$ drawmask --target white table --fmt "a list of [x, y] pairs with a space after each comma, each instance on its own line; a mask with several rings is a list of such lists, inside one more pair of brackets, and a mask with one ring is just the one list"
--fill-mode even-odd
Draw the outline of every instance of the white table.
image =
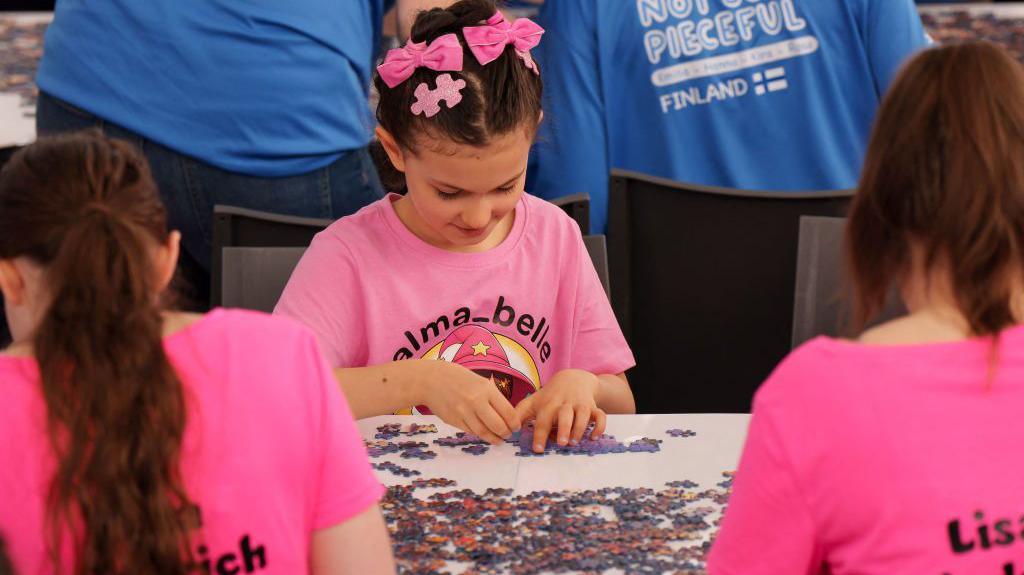
[[[419, 479], [446, 478], [457, 482], [452, 487], [415, 489], [413, 496], [423, 503], [432, 495], [466, 488], [480, 495], [490, 488], [510, 489], [513, 497], [522, 497], [538, 491], [573, 492], [611, 488], [649, 489], [664, 492], [668, 482], [688, 480], [697, 484], [685, 490], [697, 500], [692, 504], [713, 508], [707, 518], [710, 525], [691, 540], [676, 545], [700, 547], [713, 537], [717, 529], [714, 525], [723, 505], [696, 496], [701, 493], [727, 495], [728, 489], [718, 485], [726, 479], [722, 474], [736, 469], [749, 421], [749, 415], [655, 415], [609, 416], [606, 434], [626, 444], [644, 437], [662, 440], [658, 453], [616, 453], [591, 456], [550, 454], [539, 457], [517, 457], [518, 446], [507, 444], [491, 447], [488, 452], [478, 456], [463, 452], [460, 448], [435, 445], [434, 439], [453, 435], [457, 430], [440, 422], [436, 417], [385, 416], [359, 421], [359, 429], [364, 439], [372, 441], [379, 427], [387, 423], [401, 423], [404, 431], [412, 423], [437, 425], [438, 434], [396, 437], [391, 442], [416, 441], [425, 443], [438, 457], [429, 460], [403, 459], [397, 453], [372, 458], [373, 463], [391, 462], [407, 469], [419, 471], [419, 476], [401, 477], [384, 470], [377, 470], [378, 478], [387, 486], [406, 486]], [[610, 508], [588, 509], [584, 511], [596, 513], [605, 519], [603, 530], [616, 529], [619, 519]], [[672, 437], [665, 432], [670, 429], [693, 430], [697, 436], [685, 438]], [[449, 561], [444, 569], [460, 574], [472, 565]], [[396, 549], [403, 547], [401, 537], [396, 537]], [[445, 523], [434, 519], [429, 528]], [[398, 553], [399, 560], [410, 559]], [[610, 569], [607, 574], [621, 571]]]

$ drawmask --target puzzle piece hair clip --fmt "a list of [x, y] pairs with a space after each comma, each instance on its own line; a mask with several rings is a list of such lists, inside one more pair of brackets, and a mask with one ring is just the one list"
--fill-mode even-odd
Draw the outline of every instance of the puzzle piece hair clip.
[[437, 87], [432, 90], [426, 82], [419, 84], [415, 91], [416, 101], [411, 105], [411, 110], [414, 115], [424, 114], [428, 119], [439, 113], [441, 109], [440, 104], [443, 100], [449, 109], [455, 108], [463, 99], [461, 92], [467, 85], [464, 79], [454, 80], [450, 74], [443, 74], [436, 77]]

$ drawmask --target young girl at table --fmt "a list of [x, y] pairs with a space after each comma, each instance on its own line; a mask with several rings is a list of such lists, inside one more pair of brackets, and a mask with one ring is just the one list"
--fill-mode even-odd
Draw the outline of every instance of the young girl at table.
[[370, 468], [352, 417], [312, 334], [291, 322], [254, 313], [219, 311], [199, 317], [165, 311], [159, 303], [176, 265], [180, 235], [166, 229], [166, 214], [143, 157], [126, 143], [110, 140], [96, 132], [39, 141], [16, 154], [0, 174], [0, 283], [15, 343], [0, 355], [0, 527], [17, 573], [135, 574], [236, 573], [394, 573], [387, 534], [376, 504], [383, 491]]
[[778, 367], [756, 396], [752, 422], [723, 527], [710, 555], [709, 574], [880, 574], [905, 573], [1018, 575], [1024, 571], [1024, 490], [1024, 460], [1017, 425], [1024, 410], [1024, 164], [1024, 72], [1010, 56], [992, 44], [974, 43], [931, 49], [916, 57], [902, 72], [882, 105], [847, 226], [846, 256], [861, 326], [882, 308], [891, 286], [898, 286], [909, 314], [865, 331], [855, 342], [821, 337], [799, 348]]
[[412, 407], [497, 443], [528, 419], [536, 418], [536, 449], [542, 449], [550, 428], [557, 425], [559, 444], [579, 441], [589, 421], [596, 421], [595, 433], [604, 431], [605, 412], [628, 413], [636, 410], [624, 372], [635, 364], [584, 245], [578, 226], [557, 207], [523, 192], [529, 148], [542, 117], [540, 72], [529, 51], [539, 43], [544, 30], [527, 19], [507, 22], [490, 0], [463, 0], [445, 8], [419, 13], [407, 46], [389, 52], [374, 81], [380, 94], [377, 135], [393, 167], [404, 173], [407, 194], [393, 194], [338, 222], [317, 236], [296, 269], [275, 311], [311, 325], [318, 335], [357, 417], [385, 414]]

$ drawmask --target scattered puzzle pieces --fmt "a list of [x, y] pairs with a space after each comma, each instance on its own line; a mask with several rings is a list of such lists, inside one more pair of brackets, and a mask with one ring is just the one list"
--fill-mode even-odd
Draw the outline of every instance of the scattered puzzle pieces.
[[394, 547], [400, 573], [410, 575], [462, 573], [472, 575], [564, 573], [600, 573], [613, 570], [628, 573], [668, 573], [689, 575], [704, 574], [704, 563], [722, 506], [729, 493], [725, 490], [683, 491], [679, 486], [698, 487], [689, 479], [669, 483], [664, 490], [619, 487], [585, 491], [537, 491], [517, 496], [509, 489], [489, 489], [482, 493], [466, 489], [437, 492], [425, 497], [416, 495], [416, 490], [454, 488], [457, 483], [446, 478], [415, 479], [411, 484], [392, 487], [381, 504]]
[[414, 447], [407, 449], [403, 449], [400, 454], [400, 457], [404, 459], [412, 459], [427, 460], [437, 458], [437, 453], [429, 450], [425, 450], [419, 447]]
[[690, 430], [670, 429], [665, 432], [670, 436], [680, 438], [686, 438], [693, 437], [697, 435], [694, 431]]
[[487, 442], [481, 439], [475, 435], [464, 432], [457, 432], [455, 435], [434, 440], [433, 443], [445, 447], [457, 447], [473, 445], [487, 445]]
[[435, 424], [429, 424], [423, 425], [412, 423], [405, 435], [412, 436], [424, 434], [435, 434], [439, 432]]
[[391, 462], [385, 462], [377, 464], [372, 464], [372, 468], [379, 470], [386, 471], [394, 475], [407, 478], [409, 477], [422, 475], [420, 471], [405, 468]]
[[364, 441], [369, 456], [373, 458], [380, 457], [387, 454], [396, 453], [400, 451], [398, 446], [385, 440], [377, 440], [373, 441]]
[[488, 445], [477, 444], [473, 444], [462, 448], [462, 451], [474, 455], [478, 456], [486, 453], [489, 449]]
[[645, 437], [632, 442], [628, 446], [620, 442], [613, 436], [603, 435], [597, 438], [592, 437], [593, 424], [584, 432], [583, 439], [576, 445], [570, 444], [563, 446], [549, 438], [544, 453], [535, 453], [533, 449], [534, 429], [532, 424], [528, 424], [520, 431], [513, 434], [506, 442], [518, 446], [519, 450], [515, 455], [524, 457], [533, 456], [542, 456], [552, 453], [563, 455], [581, 455], [594, 456], [614, 453], [641, 452], [654, 453], [660, 451], [660, 440]]

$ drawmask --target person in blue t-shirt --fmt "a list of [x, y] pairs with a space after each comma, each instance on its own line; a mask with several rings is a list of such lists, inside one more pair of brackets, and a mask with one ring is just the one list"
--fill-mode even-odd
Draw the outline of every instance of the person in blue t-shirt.
[[[307, 217], [334, 218], [349, 214], [384, 194], [367, 150], [374, 124], [368, 102], [370, 81], [384, 13], [396, 0], [101, 0], [58, 0], [37, 78], [41, 93], [36, 124], [41, 135], [99, 126], [112, 135], [130, 140], [145, 151], [168, 209], [171, 225], [183, 232], [183, 266], [200, 305], [208, 298], [213, 205], [224, 204]], [[409, 10], [425, 0], [397, 0], [400, 8]]]
[[546, 87], [546, 119], [535, 150], [530, 191], [547, 199], [583, 191], [591, 195], [593, 232], [603, 233], [607, 220], [608, 171], [612, 168], [626, 169], [690, 183], [745, 189], [814, 190], [851, 188], [856, 184], [872, 120], [881, 97], [902, 61], [929, 42], [912, 0], [548, 0], [541, 9], [538, 21], [548, 30], [537, 54]]

